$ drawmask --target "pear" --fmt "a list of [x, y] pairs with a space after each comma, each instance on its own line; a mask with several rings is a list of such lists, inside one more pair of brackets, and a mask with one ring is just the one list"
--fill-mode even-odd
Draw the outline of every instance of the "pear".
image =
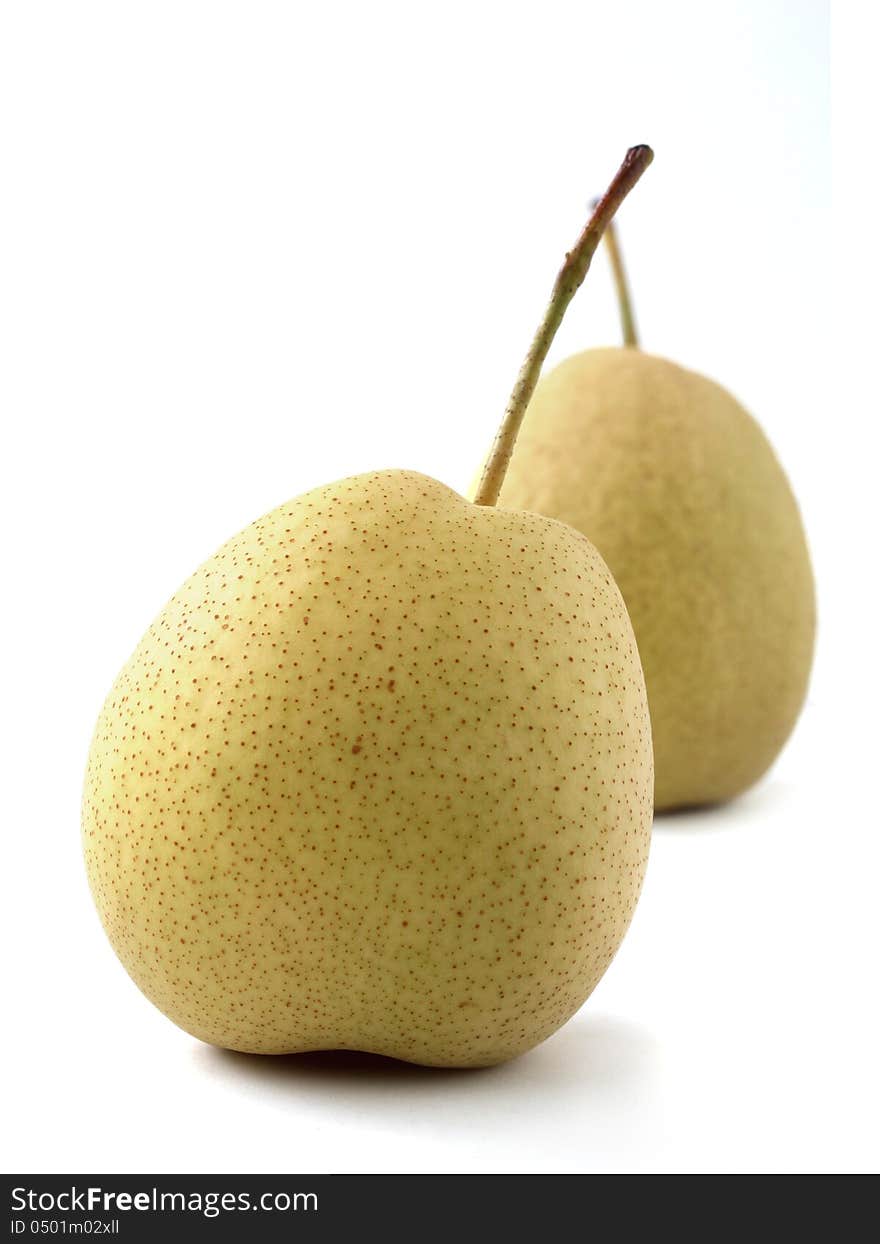
[[586, 351], [565, 360], [537, 384], [501, 489], [499, 503], [554, 517], [585, 533], [601, 552], [624, 596], [637, 639], [648, 690], [655, 756], [655, 803], [658, 810], [722, 802], [747, 789], [767, 771], [790, 734], [805, 698], [813, 653], [815, 616], [813, 576], [803, 526], [789, 482], [760, 426], [727, 391], [709, 379], [638, 349], [631, 306], [612, 226], [605, 232], [619, 288], [626, 346]]
[[587, 538], [555, 520], [490, 504], [555, 327], [582, 279], [606, 222], [652, 157], [648, 148], [634, 148], [561, 271], [547, 314], [518, 381], [478, 505], [418, 473], [391, 469], [341, 480], [280, 506], [228, 542], [189, 579], [154, 621], [116, 682], [100, 714], [88, 761], [83, 804], [83, 844], [91, 889], [107, 935], [130, 977], [159, 1009], [193, 1036], [227, 1049], [274, 1054], [333, 1048], [362, 1050], [428, 1065], [464, 1067], [492, 1065], [526, 1051], [554, 1032], [580, 1007], [608, 966], [629, 924], [645, 873], [652, 814], [652, 749], [645, 686], [632, 629], [618, 587]]

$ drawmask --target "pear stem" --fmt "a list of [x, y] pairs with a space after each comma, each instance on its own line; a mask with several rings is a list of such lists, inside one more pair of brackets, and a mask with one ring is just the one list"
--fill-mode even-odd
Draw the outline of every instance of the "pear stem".
[[613, 221], [610, 221], [604, 235], [612, 270], [618, 303], [624, 347], [639, 348], [639, 343], [628, 280], [619, 246], [616, 227]]
[[474, 504], [490, 506], [496, 504], [522, 421], [538, 380], [541, 368], [568, 306], [584, 279], [604, 231], [621, 204], [654, 158], [649, 146], [639, 145], [630, 149], [604, 196], [598, 202], [589, 221], [559, 271], [545, 315], [526, 356], [507, 404], [503, 420], [488, 458], [474, 498]]

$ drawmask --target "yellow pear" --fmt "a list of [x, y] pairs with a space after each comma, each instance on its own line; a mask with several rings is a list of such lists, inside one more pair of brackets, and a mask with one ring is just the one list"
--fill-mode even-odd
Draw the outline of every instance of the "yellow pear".
[[[751, 786], [769, 767], [791, 732], [805, 697], [812, 658], [815, 622], [813, 577], [801, 517], [786, 476], [759, 425], [728, 392], [707, 378], [634, 348], [634, 327], [624, 284], [620, 289], [627, 347], [585, 351], [568, 359], [541, 379], [529, 406], [500, 492], [499, 505], [535, 511], [558, 519], [585, 533], [600, 551], [620, 587], [634, 627], [646, 679], [655, 751], [655, 804], [659, 810], [726, 800]], [[619, 258], [611, 231], [606, 235], [620, 280]]]
[[[90, 884], [105, 930], [124, 967], [150, 1000], [188, 1033], [225, 1048], [271, 1054], [333, 1048], [360, 1049], [432, 1066], [482, 1066], [518, 1055], [550, 1035], [579, 1008], [608, 966], [629, 923], [645, 873], [652, 812], [652, 751], [646, 693], [634, 636], [618, 589], [594, 546], [570, 527], [537, 515], [494, 508], [488, 484], [478, 505], [413, 471], [382, 471], [327, 485], [277, 508], [228, 542], [189, 579], [155, 620], [120, 675], [100, 714], [88, 762], [83, 807], [83, 841]], [[510, 407], [491, 474], [498, 478], [558, 319], [584, 275], [605, 223], [651, 157], [634, 148], [563, 269]]]

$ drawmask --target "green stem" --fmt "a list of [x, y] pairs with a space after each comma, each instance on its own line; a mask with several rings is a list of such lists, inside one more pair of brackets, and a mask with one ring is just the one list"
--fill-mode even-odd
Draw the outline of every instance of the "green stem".
[[616, 226], [612, 220], [605, 231], [605, 240], [611, 265], [618, 302], [624, 347], [638, 348], [639, 344], [628, 281], [618, 242]]
[[496, 504], [521, 424], [551, 344], [571, 300], [584, 279], [604, 231], [625, 198], [654, 158], [649, 146], [641, 145], [630, 149], [610, 186], [595, 208], [592, 216], [559, 271], [546, 312], [521, 368], [507, 405], [502, 423], [485, 466], [474, 500], [479, 506]]

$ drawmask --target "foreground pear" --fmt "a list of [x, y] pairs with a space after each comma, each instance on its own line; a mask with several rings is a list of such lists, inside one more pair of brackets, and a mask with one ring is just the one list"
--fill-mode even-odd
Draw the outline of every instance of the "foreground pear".
[[609, 247], [620, 284], [626, 347], [585, 351], [565, 361], [540, 380], [524, 420], [498, 502], [555, 517], [585, 533], [601, 552], [622, 591], [636, 634], [648, 690], [655, 754], [655, 799], [658, 810], [727, 800], [751, 786], [768, 769], [790, 734], [804, 700], [812, 659], [815, 623], [813, 576], [800, 514], [785, 474], [759, 425], [728, 392], [707, 378], [636, 349], [631, 309], [613, 234], [608, 230]]
[[[470, 503], [432, 479], [408, 471], [382, 471], [333, 483], [279, 507], [231, 540], [193, 575], [157, 617], [119, 677], [100, 714], [89, 758], [83, 805], [83, 839], [90, 884], [106, 933], [127, 971], [151, 1001], [188, 1033], [225, 1048], [270, 1054], [345, 1047], [438, 1066], [487, 1066], [524, 1052], [551, 1034], [580, 1007], [608, 966], [629, 924], [646, 867], [652, 809], [652, 749], [644, 679], [626, 608], [602, 557], [582, 534], [546, 517]], [[566, 263], [510, 406], [493, 469], [506, 458], [558, 318], [585, 273], [603, 227], [651, 157], [635, 148]]]

